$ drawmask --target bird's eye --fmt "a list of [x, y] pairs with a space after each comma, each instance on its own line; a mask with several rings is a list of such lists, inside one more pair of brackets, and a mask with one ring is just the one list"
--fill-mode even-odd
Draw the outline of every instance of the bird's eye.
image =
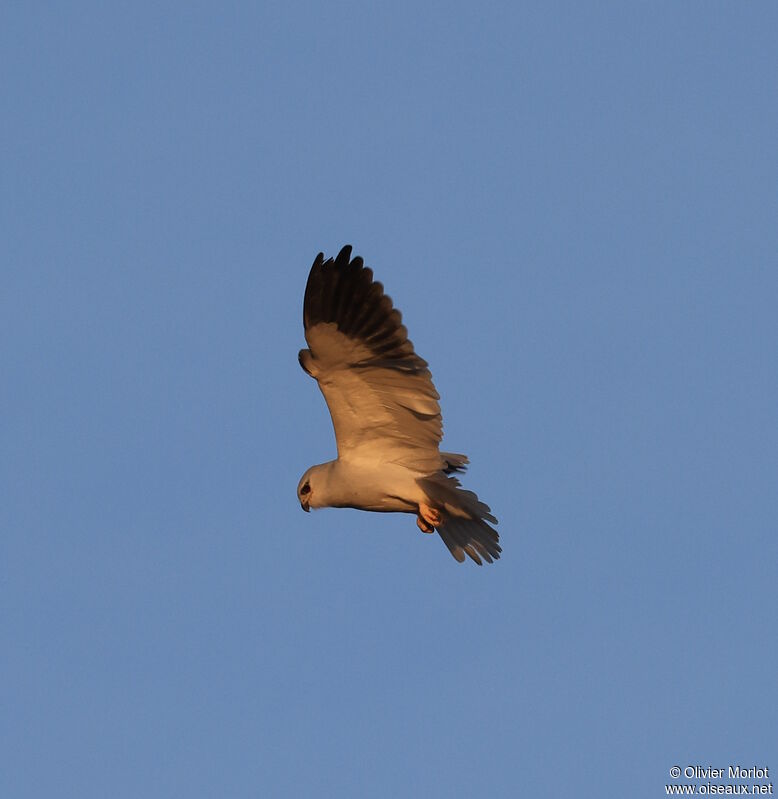
[[311, 491], [309, 483], [306, 482], [302, 487], [300, 491], [301, 495], [307, 495]]

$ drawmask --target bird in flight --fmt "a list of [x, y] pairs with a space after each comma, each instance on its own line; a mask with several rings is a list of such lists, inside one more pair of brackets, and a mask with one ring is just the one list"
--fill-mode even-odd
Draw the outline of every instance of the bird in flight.
[[498, 522], [489, 509], [473, 492], [465, 490], [453, 474], [463, 472], [469, 459], [464, 455], [439, 451], [443, 419], [427, 362], [416, 354], [397, 310], [360, 257], [351, 258], [351, 246], [346, 245], [334, 260], [319, 253], [311, 267], [305, 291], [303, 310], [304, 331], [308, 347], [299, 352], [299, 362], [306, 373], [316, 379], [327, 404], [334, 426], [338, 458], [309, 468], [301, 478], [296, 492], [303, 510], [326, 507], [345, 507], [378, 512], [402, 512], [417, 515], [417, 525], [425, 534], [437, 531], [456, 561], [462, 562], [467, 554], [477, 565], [500, 558], [499, 534], [490, 525]]

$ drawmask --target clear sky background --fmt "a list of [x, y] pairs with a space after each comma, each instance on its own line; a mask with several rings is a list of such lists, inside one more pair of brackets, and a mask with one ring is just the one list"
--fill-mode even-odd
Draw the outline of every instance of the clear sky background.
[[[4, 797], [372, 797], [661, 796], [672, 765], [767, 766], [777, 770], [778, 268], [778, 12], [774, 3], [7, 3], [0, 13], [0, 631], [0, 794]], [[302, 514], [294, 490], [305, 468], [335, 456], [334, 440], [323, 398], [297, 364], [304, 282], [317, 251], [332, 255], [351, 242], [391, 294], [442, 395], [446, 448], [470, 454], [467, 482], [499, 516], [504, 555], [495, 566], [457, 565], [437, 536], [421, 535], [412, 516], [333, 510]]]

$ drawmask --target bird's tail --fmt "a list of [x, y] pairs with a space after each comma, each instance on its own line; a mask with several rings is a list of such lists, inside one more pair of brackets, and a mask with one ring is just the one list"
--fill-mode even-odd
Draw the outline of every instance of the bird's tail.
[[497, 520], [491, 513], [489, 506], [479, 500], [475, 493], [462, 488], [457, 478], [448, 476], [442, 473], [437, 473], [417, 480], [427, 495], [431, 505], [440, 511], [443, 521], [435, 528], [457, 562], [463, 562], [466, 554], [480, 566], [483, 559], [490, 563], [499, 558], [501, 551], [498, 533], [486, 521], [497, 524]]

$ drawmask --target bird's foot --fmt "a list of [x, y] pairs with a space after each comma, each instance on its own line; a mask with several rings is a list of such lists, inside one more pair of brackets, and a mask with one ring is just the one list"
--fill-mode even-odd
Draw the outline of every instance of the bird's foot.
[[440, 525], [442, 518], [440, 511], [422, 502], [419, 505], [419, 514], [417, 520], [417, 524], [422, 531], [426, 533], [432, 533], [436, 527]]
[[421, 531], [425, 533], [432, 533], [435, 531], [434, 527], [428, 524], [421, 516], [417, 516], [417, 524]]

